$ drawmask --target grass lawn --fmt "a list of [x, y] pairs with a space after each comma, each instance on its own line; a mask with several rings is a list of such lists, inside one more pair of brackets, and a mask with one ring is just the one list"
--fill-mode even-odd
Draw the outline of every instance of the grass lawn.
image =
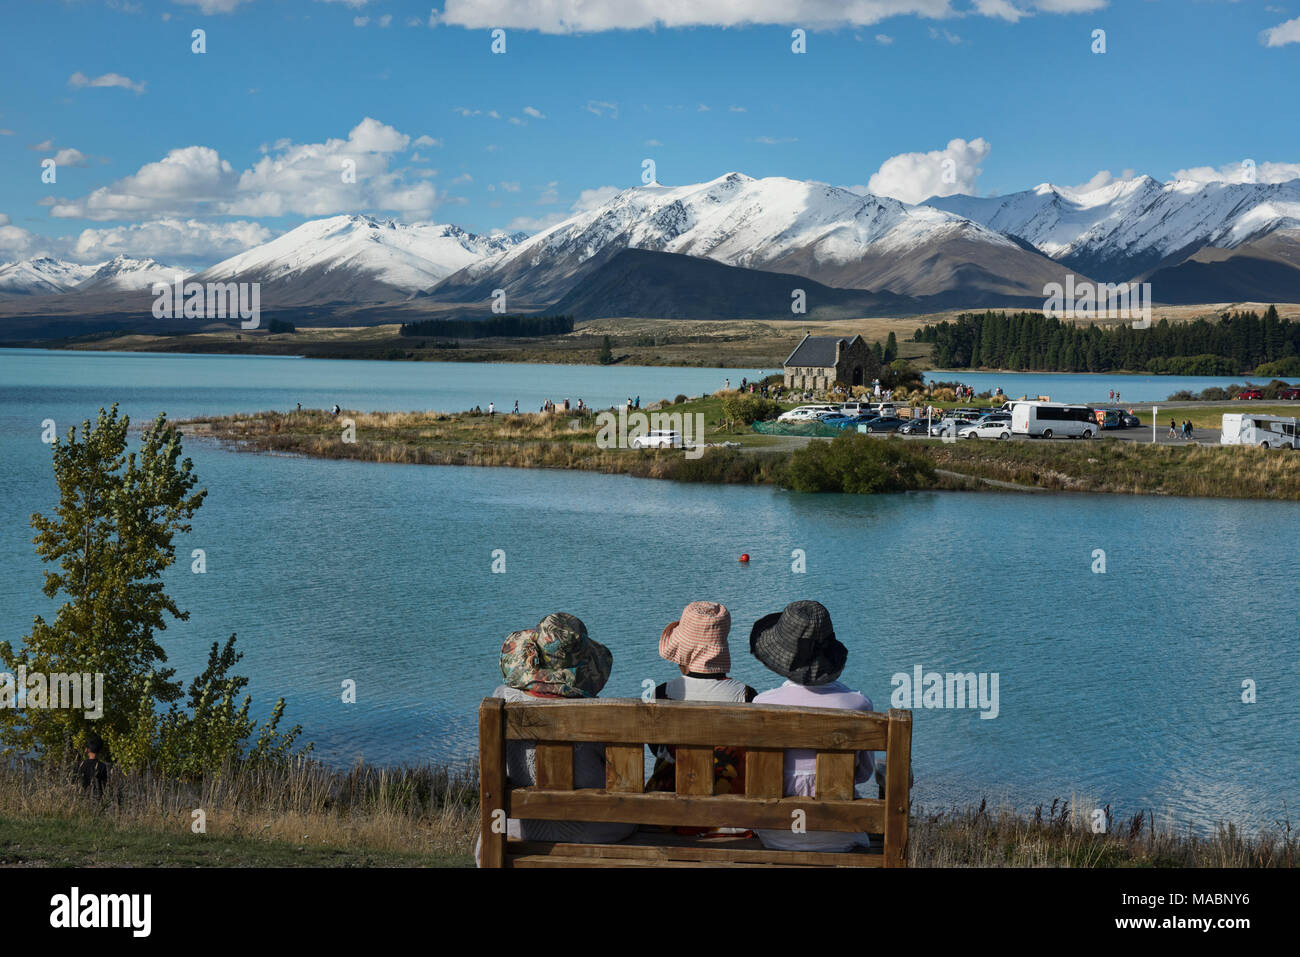
[[78, 818], [43, 817], [33, 818], [0, 817], [0, 866], [94, 867], [98, 866], [181, 867], [472, 867], [473, 861], [470, 855], [376, 851], [190, 833], [188, 829], [173, 831], [122, 828], [90, 815]]

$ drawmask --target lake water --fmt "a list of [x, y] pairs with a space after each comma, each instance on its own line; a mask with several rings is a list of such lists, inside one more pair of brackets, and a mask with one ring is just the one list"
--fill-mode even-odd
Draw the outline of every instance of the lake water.
[[[1250, 828], [1271, 824], [1300, 802], [1295, 740], [1300, 729], [1300, 605], [1292, 563], [1300, 533], [1300, 507], [1287, 503], [1054, 495], [926, 493], [877, 497], [796, 495], [768, 489], [684, 485], [593, 474], [519, 470], [388, 466], [240, 453], [189, 438], [185, 445], [209, 494], [178, 554], [205, 548], [208, 573], [195, 576], [184, 559], [168, 575], [168, 587], [191, 617], [162, 636], [172, 663], [187, 679], [203, 667], [208, 645], [236, 631], [259, 714], [280, 694], [322, 757], [333, 762], [467, 761], [474, 751], [476, 703], [498, 683], [497, 654], [503, 636], [560, 609], [576, 613], [615, 654], [607, 695], [632, 696], [676, 671], [657, 657], [657, 635], [690, 599], [722, 600], [733, 611], [733, 674], [761, 689], [779, 683], [746, 652], [752, 621], [798, 597], [825, 603], [851, 656], [843, 679], [887, 709], [893, 675], [914, 670], [998, 674], [998, 717], [986, 721], [976, 709], [915, 711], [915, 799], [923, 805], [1005, 800], [1020, 807], [1079, 795], [1128, 813], [1147, 807], [1202, 826], [1226, 819]], [[363, 409], [456, 408], [474, 402], [580, 395], [593, 404], [717, 388], [719, 372], [737, 382], [746, 370], [608, 369], [0, 351], [0, 635], [18, 640], [37, 613], [50, 614], [27, 522], [32, 511], [50, 511], [56, 496], [40, 422], [53, 417], [60, 431], [116, 399], [138, 422], [161, 408], [176, 416], [330, 404]], [[341, 703], [341, 682], [356, 681], [358, 703]], [[506, 550], [506, 573], [491, 573], [493, 549]], [[807, 573], [791, 572], [793, 549], [806, 551]], [[1257, 683], [1258, 702], [1241, 703], [1245, 680]], [[1093, 574], [1095, 549], [1106, 551], [1106, 574]]]

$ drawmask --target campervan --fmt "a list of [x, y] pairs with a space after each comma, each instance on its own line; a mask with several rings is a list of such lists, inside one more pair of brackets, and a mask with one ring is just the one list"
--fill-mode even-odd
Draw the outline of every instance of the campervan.
[[1220, 443], [1226, 445], [1249, 445], [1270, 448], [1300, 448], [1300, 420], [1295, 417], [1285, 417], [1244, 413], [1225, 413], [1222, 418], [1222, 428]]
[[1091, 438], [1099, 431], [1099, 425], [1093, 411], [1088, 406], [1038, 401], [1020, 401], [1013, 404], [1011, 429], [1012, 433], [1034, 437], [1051, 438], [1057, 436]]

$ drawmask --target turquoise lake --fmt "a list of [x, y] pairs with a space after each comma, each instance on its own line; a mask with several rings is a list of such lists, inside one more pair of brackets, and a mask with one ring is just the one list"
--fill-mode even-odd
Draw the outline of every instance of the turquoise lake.
[[[1300, 506], [1288, 503], [1104, 496], [928, 493], [875, 497], [797, 495], [770, 489], [702, 486], [555, 471], [390, 466], [243, 453], [189, 438], [184, 445], [209, 493], [167, 586], [192, 619], [171, 625], [161, 640], [186, 680], [203, 666], [209, 644], [237, 632], [258, 713], [280, 695], [323, 759], [338, 763], [468, 762], [474, 751], [476, 704], [498, 683], [497, 652], [505, 635], [559, 609], [576, 614], [615, 655], [607, 696], [633, 696], [676, 671], [656, 656], [659, 632], [692, 599], [722, 600], [733, 612], [733, 674], [761, 689], [780, 683], [747, 654], [752, 621], [799, 597], [826, 604], [851, 655], [843, 679], [887, 709], [893, 674], [924, 671], [997, 673], [999, 715], [986, 721], [975, 708], [915, 710], [915, 801], [930, 807], [987, 799], [1023, 807], [1059, 798], [1092, 800], [1126, 814], [1147, 808], [1201, 828], [1226, 820], [1251, 829], [1271, 825], [1300, 803], [1300, 630], [1295, 558], [1300, 536]], [[40, 441], [41, 421], [54, 418], [60, 432], [116, 400], [137, 424], [163, 409], [173, 417], [333, 404], [360, 409], [456, 409], [475, 404], [534, 409], [547, 397], [600, 405], [708, 392], [762, 370], [393, 363], [0, 350], [0, 635], [19, 640], [37, 613], [50, 615], [27, 519], [55, 504], [49, 447]], [[1104, 379], [1136, 401], [1218, 381], [1157, 378], [1151, 394], [1115, 375]], [[1030, 376], [996, 376], [1009, 395], [1041, 388]], [[190, 549], [206, 549], [207, 574], [190, 573]], [[342, 704], [341, 683], [356, 681], [358, 703]], [[492, 574], [493, 550], [505, 550], [506, 573]], [[793, 550], [806, 554], [806, 573], [791, 571]], [[1255, 682], [1258, 700], [1242, 703], [1243, 681]], [[1106, 573], [1093, 573], [1095, 549], [1106, 552]]]

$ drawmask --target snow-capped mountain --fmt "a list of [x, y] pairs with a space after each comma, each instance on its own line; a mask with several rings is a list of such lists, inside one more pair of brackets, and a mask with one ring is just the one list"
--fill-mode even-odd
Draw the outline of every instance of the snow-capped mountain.
[[1078, 271], [1106, 281], [1125, 281], [1160, 267], [1175, 265], [1205, 247], [1232, 249], [1279, 230], [1300, 229], [1300, 179], [1278, 184], [1175, 181], [1163, 184], [1145, 175], [1084, 192], [1047, 184], [1002, 197], [981, 198], [962, 195], [929, 199], [926, 204], [973, 220], [1002, 233], [1021, 238], [1054, 259]]
[[434, 283], [477, 260], [512, 248], [524, 235], [491, 237], [473, 234], [453, 225], [411, 225], [359, 215], [343, 215], [307, 222], [277, 238], [217, 264], [193, 277], [197, 281], [258, 281], [263, 283], [262, 295], [282, 303], [312, 303], [399, 300]]
[[188, 270], [167, 266], [152, 259], [135, 259], [120, 255], [96, 267], [90, 267], [94, 271], [75, 287], [75, 292], [82, 293], [124, 292], [149, 292], [155, 282], [172, 283], [178, 274], [185, 275]]
[[82, 265], [48, 257], [43, 257], [25, 261], [0, 264], [0, 296], [13, 297], [57, 294], [70, 291], [92, 274], [96, 267]]
[[708, 258], [729, 265], [806, 277], [833, 287], [888, 290], [903, 295], [924, 295], [960, 286], [1018, 294], [1040, 294], [1043, 283], [1065, 273], [1056, 264], [987, 227], [945, 211], [852, 192], [831, 186], [776, 177], [759, 179], [733, 172], [707, 183], [676, 187], [653, 184], [624, 190], [596, 209], [582, 212], [496, 256], [469, 265], [428, 292], [436, 299], [467, 302], [489, 298], [495, 288], [506, 289], [507, 298], [530, 303], [552, 302], [566, 294], [580, 278], [622, 250], [632, 248]]

